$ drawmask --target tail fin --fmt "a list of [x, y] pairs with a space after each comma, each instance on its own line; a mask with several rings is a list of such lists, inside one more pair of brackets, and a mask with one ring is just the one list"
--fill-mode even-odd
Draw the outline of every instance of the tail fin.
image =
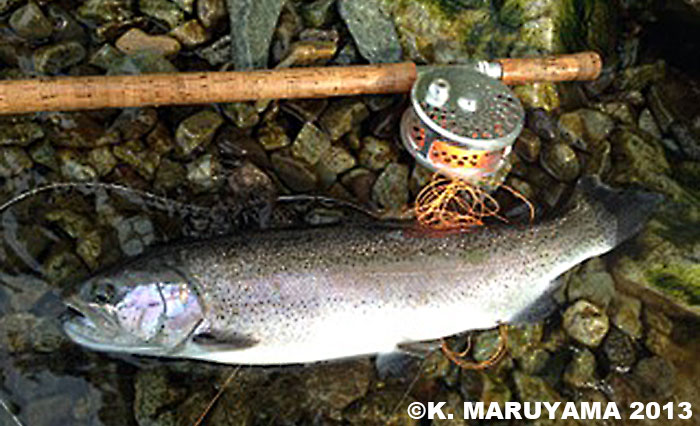
[[600, 181], [598, 177], [590, 176], [585, 176], [578, 182], [577, 189], [587, 202], [595, 207], [597, 211], [613, 217], [617, 225], [615, 242], [618, 244], [630, 238], [639, 232], [655, 211], [664, 198], [662, 195], [635, 189], [614, 189]]

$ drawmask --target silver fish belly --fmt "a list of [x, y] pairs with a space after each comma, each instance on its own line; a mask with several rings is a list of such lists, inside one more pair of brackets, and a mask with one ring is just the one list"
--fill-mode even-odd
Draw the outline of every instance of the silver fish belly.
[[[540, 296], [550, 290], [556, 277], [586, 259], [605, 253], [637, 231], [658, 200], [628, 195], [639, 211], [630, 215], [623, 209], [606, 207], [598, 201], [602, 197], [613, 197], [606, 201], [623, 202], [624, 197], [598, 185], [591, 184], [575, 208], [561, 218], [528, 228], [501, 227], [439, 237], [414, 235], [401, 230], [378, 227], [339, 227], [269, 232], [196, 243], [171, 249], [134, 263], [118, 274], [121, 281], [127, 281], [130, 273], [152, 269], [154, 263], [174, 268], [198, 298], [201, 317], [179, 344], [161, 348], [156, 337], [142, 343], [140, 353], [239, 364], [273, 364], [302, 363], [393, 351], [400, 344], [437, 339], [467, 330], [488, 328], [512, 321], [530, 308]], [[81, 335], [85, 327], [99, 328], [99, 324], [86, 324], [66, 326], [68, 333], [76, 342], [91, 346]], [[96, 349], [121, 350], [117, 347], [91, 345]]]

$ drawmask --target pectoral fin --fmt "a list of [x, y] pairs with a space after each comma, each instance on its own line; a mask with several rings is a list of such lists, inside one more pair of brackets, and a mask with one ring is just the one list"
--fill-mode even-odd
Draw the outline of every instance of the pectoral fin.
[[251, 336], [234, 333], [206, 332], [197, 334], [192, 337], [192, 342], [203, 349], [214, 351], [226, 351], [246, 349], [257, 345], [260, 341]]

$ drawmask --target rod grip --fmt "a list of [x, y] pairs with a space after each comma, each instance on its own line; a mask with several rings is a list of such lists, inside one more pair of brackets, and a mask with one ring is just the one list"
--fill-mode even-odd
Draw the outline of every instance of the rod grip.
[[48, 77], [26, 80], [0, 80], [0, 115], [43, 111], [62, 111], [88, 109], [137, 107], [176, 104], [198, 104], [266, 99], [315, 98], [364, 94], [406, 93], [410, 90], [417, 76], [415, 63], [406, 63], [343, 67], [298, 68], [239, 72], [193, 72], [106, 76]]
[[582, 53], [535, 58], [509, 58], [496, 60], [502, 66], [502, 81], [506, 84], [517, 84], [541, 81], [551, 81], [594, 80], [601, 74], [602, 60], [599, 54], [595, 52], [580, 52]]

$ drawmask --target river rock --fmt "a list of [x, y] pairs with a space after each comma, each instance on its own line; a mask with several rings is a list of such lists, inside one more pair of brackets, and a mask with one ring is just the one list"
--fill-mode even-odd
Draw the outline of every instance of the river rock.
[[270, 151], [279, 149], [288, 146], [291, 142], [284, 129], [280, 124], [275, 121], [269, 121], [258, 131], [258, 141], [266, 151]]
[[562, 143], [554, 143], [544, 148], [540, 157], [540, 162], [543, 168], [555, 178], [560, 181], [565, 182], [571, 182], [579, 176], [581, 169], [580, 163], [574, 150], [569, 145]]
[[587, 349], [582, 349], [577, 351], [564, 372], [563, 379], [566, 384], [575, 388], [582, 388], [595, 386], [596, 380], [596, 362], [595, 357], [591, 351]]
[[615, 296], [615, 284], [611, 275], [606, 270], [601, 260], [596, 258], [586, 262], [580, 270], [572, 276], [567, 285], [567, 296], [570, 303], [573, 303], [581, 299], [585, 299], [591, 301], [600, 307], [607, 308], [612, 300]]
[[9, 146], [7, 147], [0, 147], [0, 177], [9, 178], [20, 174], [26, 170], [32, 167], [33, 163], [29, 156], [22, 148], [14, 146]]
[[339, 11], [342, 18], [348, 27], [362, 56], [371, 63], [393, 63], [400, 62], [402, 58], [402, 52], [397, 33], [391, 18], [382, 8], [382, 0], [368, 0], [360, 2], [349, 0], [339, 0]]
[[199, 157], [186, 165], [186, 172], [187, 180], [196, 192], [210, 192], [216, 189], [221, 182], [220, 175], [221, 165], [217, 157], [211, 154], [206, 154]]
[[174, 28], [181, 24], [184, 20], [184, 13], [177, 4], [167, 0], [139, 0], [139, 9], [143, 14], [159, 20], [165, 22], [170, 28]]
[[63, 42], [42, 47], [34, 51], [33, 56], [34, 66], [38, 73], [47, 74], [56, 74], [65, 69], [80, 62], [85, 58], [86, 52], [84, 47], [80, 44], [76, 42]]
[[379, 176], [374, 184], [372, 191], [373, 199], [383, 207], [389, 210], [394, 211], [398, 210], [405, 206], [409, 199], [408, 186], [409, 171], [407, 166], [399, 163], [390, 163]]
[[609, 328], [609, 320], [605, 312], [596, 306], [589, 302], [584, 300], [580, 300], [568, 308], [563, 315], [563, 326], [569, 336], [573, 338], [577, 341], [587, 346], [596, 347], [600, 344], [607, 333]]
[[230, 103], [224, 104], [222, 109], [225, 116], [229, 118], [238, 128], [244, 129], [252, 127], [259, 123], [260, 118], [254, 105], [247, 102], [236, 102], [234, 103]]
[[302, 160], [311, 165], [315, 165], [331, 146], [330, 140], [327, 134], [316, 127], [313, 123], [306, 122], [302, 128], [291, 147], [291, 151], [293, 156]]
[[5, 145], [17, 145], [25, 147], [31, 144], [31, 143], [44, 137], [44, 133], [43, 129], [39, 124], [29, 121], [22, 121], [14, 123], [10, 122], [4, 123], [0, 120], [0, 146]]
[[612, 328], [606, 337], [602, 345], [603, 351], [612, 368], [622, 372], [627, 372], [636, 361], [636, 353], [634, 343], [628, 335], [615, 328]]
[[349, 98], [333, 102], [324, 112], [319, 120], [319, 124], [327, 131], [332, 141], [335, 141], [352, 130], [356, 126], [366, 119], [370, 115], [367, 107], [359, 100]]
[[193, 48], [206, 43], [209, 39], [209, 34], [199, 21], [195, 19], [191, 19], [178, 26], [169, 33], [178, 40], [184, 46], [188, 48]]
[[291, 189], [295, 191], [302, 192], [310, 191], [314, 189], [318, 182], [318, 178], [313, 169], [307, 164], [300, 160], [294, 158], [288, 154], [278, 150], [271, 155], [271, 159], [274, 170], [281, 180]]
[[43, 39], [49, 37], [53, 30], [53, 26], [41, 9], [35, 2], [31, 1], [24, 6], [16, 10], [9, 19], [9, 23], [13, 30], [21, 37], [29, 39]]
[[392, 142], [385, 140], [376, 138], [372, 136], [363, 137], [359, 155], [359, 164], [371, 170], [378, 171], [382, 170], [389, 163], [398, 159], [398, 154]]
[[330, 23], [335, 16], [336, 8], [336, 0], [317, 0], [303, 4], [299, 10], [305, 26], [313, 28], [320, 28], [325, 26]]
[[211, 110], [204, 110], [187, 118], [181, 122], [177, 128], [175, 136], [176, 148], [179, 155], [186, 156], [193, 152], [196, 149], [205, 146], [211, 142], [217, 130], [223, 123], [223, 118], [218, 114]]
[[[227, 0], [227, 4], [231, 22], [232, 58], [234, 67], [237, 71], [256, 68], [267, 68], [268, 54], [274, 31], [284, 3], [282, 0]], [[247, 13], [243, 14], [244, 9]]]
[[227, 15], [226, 4], [225, 0], [197, 0], [197, 17], [204, 27], [208, 29], [214, 29], [219, 26]]
[[642, 337], [643, 327], [641, 320], [642, 302], [638, 299], [620, 294], [615, 301], [614, 306], [612, 320], [613, 324], [633, 338], [638, 339]]
[[171, 37], [163, 35], [150, 35], [138, 28], [132, 28], [120, 37], [115, 44], [119, 50], [127, 54], [131, 54], [137, 52], [146, 51], [165, 56], [175, 56], [180, 50], [180, 43], [175, 39]]

